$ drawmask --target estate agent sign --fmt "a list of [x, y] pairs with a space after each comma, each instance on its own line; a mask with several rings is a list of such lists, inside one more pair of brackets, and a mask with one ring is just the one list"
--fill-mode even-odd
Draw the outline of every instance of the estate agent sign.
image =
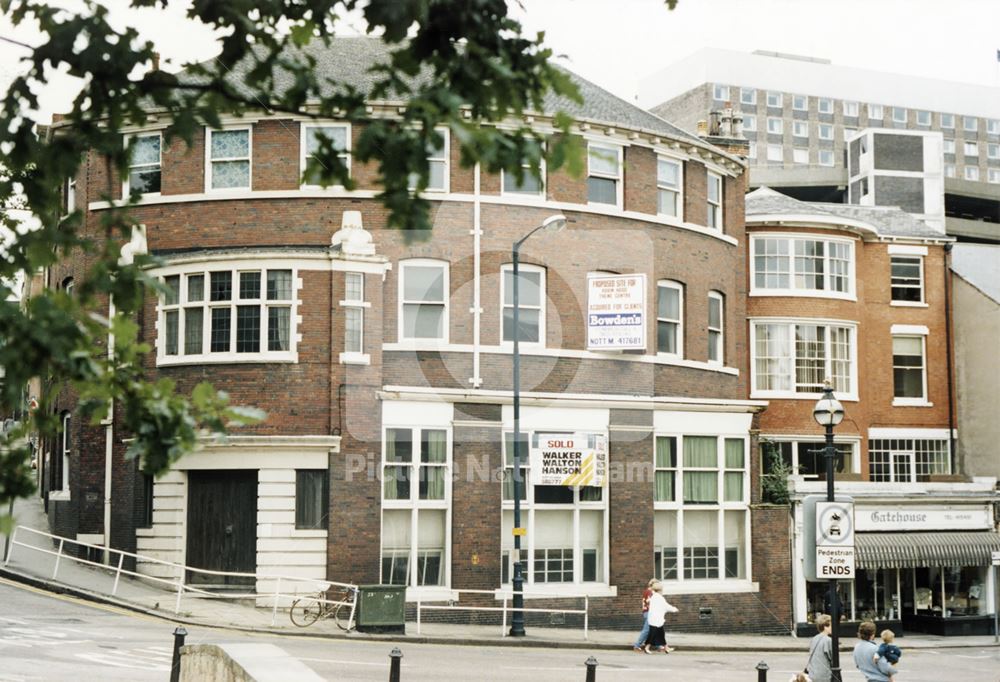
[[551, 434], [539, 433], [530, 451], [533, 482], [542, 485], [580, 486], [604, 487], [607, 475], [607, 436], [603, 434], [584, 433], [562, 434]]
[[587, 350], [600, 350], [646, 349], [646, 309], [645, 305], [646, 283], [646, 274], [626, 275], [588, 275], [587, 336]]

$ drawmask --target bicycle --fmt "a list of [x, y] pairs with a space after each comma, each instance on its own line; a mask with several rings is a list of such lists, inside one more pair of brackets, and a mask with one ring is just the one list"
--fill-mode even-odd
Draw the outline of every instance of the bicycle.
[[289, 613], [291, 622], [298, 627], [307, 627], [322, 619], [333, 618], [337, 626], [342, 630], [349, 632], [355, 628], [352, 616], [357, 599], [358, 589], [354, 587], [346, 587], [335, 590], [332, 597], [328, 591], [322, 590], [313, 596], [307, 596], [298, 598], [293, 601]]

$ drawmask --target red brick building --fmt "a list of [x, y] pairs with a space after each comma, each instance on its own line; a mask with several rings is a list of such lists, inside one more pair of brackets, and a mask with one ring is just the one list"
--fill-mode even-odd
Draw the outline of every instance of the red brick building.
[[[57, 530], [172, 562], [213, 569], [407, 585], [408, 599], [485, 601], [460, 590], [510, 591], [512, 534], [511, 245], [556, 212], [569, 218], [565, 231], [535, 235], [522, 249], [521, 301], [522, 430], [533, 447], [543, 434], [573, 434], [607, 446], [605, 485], [542, 485], [533, 459], [523, 506], [528, 595], [589, 600], [592, 625], [633, 626], [640, 621], [639, 596], [649, 577], [663, 578], [669, 600], [681, 609], [671, 627], [712, 631], [787, 632], [792, 619], [788, 509], [759, 506], [756, 422], [766, 402], [749, 398], [743, 161], [578, 78], [586, 105], [557, 101], [530, 121], [544, 131], [557, 108], [567, 108], [588, 151], [586, 177], [550, 171], [539, 184], [462, 167], [447, 130], [441, 148], [429, 152], [434, 229], [424, 241], [387, 228], [373, 169], [350, 159], [361, 126], [252, 113], [197, 135], [192, 145], [164, 142], [157, 124], [128, 132], [139, 139], [129, 178], [107, 177], [104, 162], [91, 156], [76, 180], [72, 201], [91, 228], [122, 194], [141, 184], [134, 249], [146, 247], [163, 262], [155, 271], [170, 293], [148, 300], [140, 318], [151, 377], [170, 377], [186, 390], [207, 379], [238, 403], [266, 409], [267, 421], [200, 448], [155, 482], [138, 473], [114, 420], [98, 428], [68, 422], [65, 443], [48, 443], [49, 457], [70, 471], [65, 483], [43, 472], [50, 515]], [[615, 276], [642, 302], [639, 350], [588, 350], [588, 277]], [[338, 142], [358, 186], [352, 191], [303, 185], [302, 172], [318, 127]], [[338, 40], [317, 62], [334, 77], [363, 86], [364, 68], [382, 56], [378, 40]], [[68, 263], [51, 272], [50, 282], [69, 282], [81, 264]], [[393, 102], [371, 102], [373, 116], [393, 116]], [[141, 562], [140, 570], [156, 575], [169, 570]], [[256, 587], [266, 591], [273, 582], [259, 576]]]
[[1000, 537], [994, 531], [995, 478], [963, 478], [954, 459], [955, 399], [951, 377], [952, 346], [946, 253], [954, 239], [898, 208], [808, 203], [762, 188], [747, 195], [747, 218], [749, 295], [747, 305], [750, 397], [770, 403], [760, 420], [762, 471], [772, 476], [779, 458], [792, 472], [795, 556], [793, 564], [794, 617], [802, 626], [824, 607], [825, 583], [807, 584], [803, 577], [802, 499], [808, 494], [826, 494], [823, 432], [811, 414], [827, 378], [845, 409], [845, 419], [835, 430], [838, 493], [854, 496], [858, 576], [842, 586], [846, 620], [876, 619], [893, 628], [948, 634], [986, 633], [991, 626], [993, 584], [989, 569], [990, 549], [1000, 547]]

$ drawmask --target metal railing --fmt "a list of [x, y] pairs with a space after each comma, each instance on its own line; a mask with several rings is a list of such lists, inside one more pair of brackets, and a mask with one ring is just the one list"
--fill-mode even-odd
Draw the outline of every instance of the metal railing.
[[[16, 547], [22, 547], [56, 557], [51, 579], [57, 579], [61, 562], [64, 558], [82, 564], [114, 572], [114, 582], [110, 595], [117, 596], [121, 575], [132, 576], [142, 580], [169, 586], [171, 592], [176, 591], [174, 612], [179, 614], [183, 595], [187, 591], [209, 599], [273, 599], [271, 626], [275, 625], [279, 606], [284, 598], [291, 601], [307, 596], [311, 603], [328, 605], [332, 607], [347, 604], [351, 605], [350, 622], [354, 620], [357, 600], [331, 600], [320, 596], [332, 588], [342, 589], [345, 594], [357, 594], [357, 585], [326, 580], [273, 574], [217, 571], [192, 567], [148, 556], [76, 540], [48, 533], [24, 526], [16, 526], [10, 538], [10, 547], [3, 566], [9, 565]], [[186, 584], [185, 579], [188, 573], [222, 577], [252, 578], [256, 584], [260, 580], [275, 580], [275, 589], [266, 593], [256, 592], [220, 593], [202, 589]], [[165, 578], [127, 569], [123, 566], [125, 557], [133, 557], [137, 563], [155, 564], [178, 570], [177, 578]], [[109, 561], [108, 565], [63, 552], [67, 544], [108, 553]], [[58, 541], [58, 548], [54, 550], [18, 541], [18, 531]], [[286, 588], [297, 583], [302, 583], [312, 586], [308, 592], [282, 592], [283, 581]], [[109, 558], [114, 554], [118, 555], [117, 565], [112, 565]]]
[[[443, 611], [463, 611], [496, 612], [502, 613], [501, 636], [507, 636], [507, 614], [513, 610], [508, 604], [512, 596], [505, 592], [502, 601], [502, 606], [466, 606], [454, 604], [450, 599], [448, 604], [424, 604], [420, 598], [416, 599], [416, 615], [417, 635], [421, 634], [422, 611], [438, 610]], [[574, 614], [583, 616], [583, 634], [584, 640], [588, 640], [589, 610], [589, 596], [583, 595], [584, 609], [524, 608], [518, 610], [522, 612]], [[579, 597], [574, 595], [556, 594], [544, 594], [533, 592], [524, 595], [524, 599], [574, 599]], [[496, 595], [496, 590], [459, 589], [451, 591], [458, 594], [481, 594]]]

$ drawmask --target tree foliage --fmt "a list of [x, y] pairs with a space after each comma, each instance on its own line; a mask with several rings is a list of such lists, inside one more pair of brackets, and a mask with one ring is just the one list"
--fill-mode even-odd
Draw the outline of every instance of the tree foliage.
[[[576, 88], [565, 72], [553, 65], [542, 35], [527, 37], [502, 0], [194, 0], [187, 15], [222, 34], [219, 57], [174, 74], [152, 68], [157, 47], [132, 28], [114, 28], [103, 5], [89, 0], [81, 13], [67, 11], [42, 0], [0, 0], [0, 8], [15, 25], [35, 21], [45, 39], [26, 48], [21, 76], [14, 81], [0, 103], [0, 210], [19, 202], [37, 218], [38, 229], [18, 232], [0, 260], [0, 277], [40, 271], [73, 254], [85, 253], [88, 269], [71, 296], [52, 290], [24, 304], [0, 302], [0, 364], [7, 369], [0, 400], [6, 414], [23, 403], [23, 388], [33, 376], [48, 382], [38, 411], [0, 445], [0, 502], [28, 493], [32, 486], [23, 448], [16, 446], [30, 430], [52, 435], [58, 427], [50, 399], [67, 388], [78, 396], [78, 413], [95, 424], [117, 403], [125, 430], [133, 437], [129, 455], [140, 457], [144, 471], [161, 474], [203, 434], [260, 418], [253, 410], [233, 408], [225, 395], [204, 384], [186, 398], [167, 380], [149, 381], [141, 371], [144, 352], [133, 317], [149, 288], [159, 286], [144, 273], [156, 258], [119, 259], [121, 245], [130, 236], [136, 194], [97, 215], [62, 211], [59, 190], [89, 156], [127, 173], [129, 151], [123, 142], [122, 127], [148, 123], [152, 112], [168, 124], [163, 138], [191, 141], [199, 129], [218, 126], [222, 115], [260, 109], [368, 124], [351, 154], [359, 161], [376, 163], [390, 225], [416, 233], [429, 231], [429, 205], [418, 193], [428, 180], [426, 150], [438, 141], [435, 127], [451, 128], [465, 166], [478, 163], [490, 173], [504, 169], [521, 179], [525, 160], [536, 175], [542, 158], [554, 169], [565, 163], [578, 172], [581, 156], [569, 134], [544, 139], [523, 123], [526, 112], [541, 111], [546, 93], [578, 100]], [[370, 93], [319, 76], [310, 48], [333, 40], [338, 15], [359, 11], [388, 48], [388, 60], [373, 70]], [[71, 108], [49, 135], [40, 135], [37, 94], [52, 69], [64, 69], [84, 83]], [[328, 140], [317, 155], [316, 170], [323, 184], [354, 185]], [[394, 119], [369, 118], [365, 99], [406, 101]], [[165, 8], [168, 0], [131, 0], [132, 8]], [[570, 118], [556, 115], [555, 130], [569, 133]], [[0, 219], [10, 230], [19, 230], [8, 211], [0, 211]], [[408, 188], [412, 175], [420, 177], [417, 193]], [[499, 128], [488, 124], [502, 119], [515, 125]], [[111, 186], [97, 189], [109, 201]], [[0, 284], [0, 300], [11, 292]]]

